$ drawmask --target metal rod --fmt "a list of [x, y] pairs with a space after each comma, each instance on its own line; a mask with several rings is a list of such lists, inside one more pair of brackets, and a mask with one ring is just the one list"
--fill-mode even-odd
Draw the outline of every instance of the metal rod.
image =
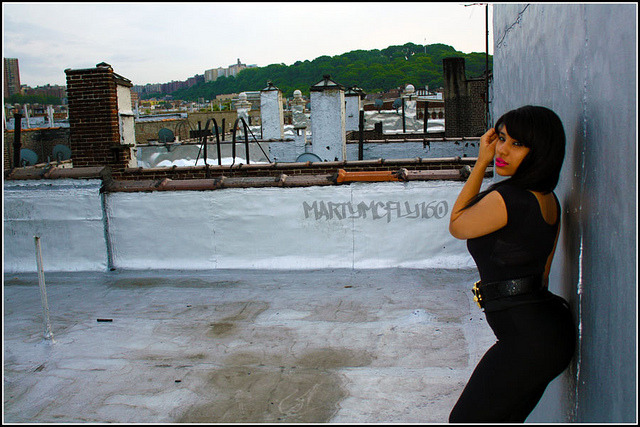
[[54, 342], [50, 319], [48, 303], [43, 269], [41, 252], [40, 239], [38, 236], [34, 236], [36, 251], [36, 256], [38, 271], [38, 275], [40, 292], [43, 311], [44, 325], [45, 326], [44, 333], [44, 338], [50, 340]]
[[219, 166], [222, 165], [221, 156], [220, 136], [219, 133], [217, 121], [213, 118], [209, 120], [213, 120], [213, 125], [215, 129], [216, 143], [217, 150], [218, 164]]
[[358, 156], [358, 160], [363, 160], [363, 151], [364, 129], [364, 110], [361, 109], [359, 112], [359, 139]]
[[21, 150], [21, 138], [22, 114], [16, 112], [14, 115], [14, 127], [13, 158], [13, 168], [16, 168], [20, 166]]
[[428, 115], [429, 101], [425, 101], [424, 118], [423, 116], [424, 122], [423, 127], [423, 131], [426, 138], [428, 127]]
[[403, 133], [406, 133], [405, 118], [405, 99], [403, 96], [402, 101], [402, 125]]
[[247, 129], [249, 133], [252, 137], [254, 141], [265, 157], [269, 162], [269, 163], [273, 163], [270, 159], [268, 155], [264, 150], [260, 144], [256, 137], [253, 133], [250, 128], [246, 127], [245, 130], [246, 133]]
[[[207, 134], [208, 126], [206, 126], [203, 138], [204, 158], [205, 169], [207, 169], [207, 160], [208, 156], [207, 147]], [[199, 130], [200, 128], [200, 122], [199, 120], [198, 124]]]
[[245, 120], [243, 118], [242, 120], [245, 137], [245, 148], [246, 160], [246, 164], [250, 164], [249, 148], [248, 133], [248, 126]]
[[238, 118], [234, 123], [232, 131], [232, 167], [235, 163], [236, 153], [236, 131], [240, 118]]

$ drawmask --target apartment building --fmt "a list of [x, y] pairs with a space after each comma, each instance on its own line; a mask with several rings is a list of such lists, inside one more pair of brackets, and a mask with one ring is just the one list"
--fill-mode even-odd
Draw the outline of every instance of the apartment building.
[[4, 58], [4, 79], [3, 96], [7, 97], [21, 92], [21, 88], [18, 58]]

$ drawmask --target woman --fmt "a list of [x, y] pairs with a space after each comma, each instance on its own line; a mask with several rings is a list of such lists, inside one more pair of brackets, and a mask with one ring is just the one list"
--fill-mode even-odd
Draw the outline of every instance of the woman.
[[[566, 301], [548, 291], [548, 276], [559, 233], [561, 210], [559, 202], [553, 193], [558, 181], [565, 150], [565, 135], [561, 121], [553, 111], [543, 107], [525, 106], [507, 113], [498, 120], [495, 127], [481, 137], [478, 159], [452, 210], [449, 232], [456, 238], [468, 240], [467, 246], [477, 265], [481, 280], [473, 286], [474, 298], [484, 310], [488, 322], [498, 339], [481, 359], [450, 415], [449, 422], [523, 422], [539, 401], [547, 385], [567, 367], [573, 355], [576, 341], [573, 319]], [[499, 175], [511, 177], [479, 192], [486, 168], [495, 159], [494, 169]]]

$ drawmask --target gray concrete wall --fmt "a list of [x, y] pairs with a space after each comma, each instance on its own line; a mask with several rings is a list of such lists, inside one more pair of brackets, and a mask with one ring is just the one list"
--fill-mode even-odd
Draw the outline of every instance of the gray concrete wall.
[[632, 422], [637, 421], [637, 312], [636, 194], [637, 176], [637, 68], [637, 6], [633, 4], [504, 4], [494, 6], [494, 82], [493, 115], [496, 119], [505, 111], [527, 104], [544, 105], [556, 111], [563, 121], [567, 138], [566, 157], [557, 193], [563, 207], [562, 230], [550, 277], [551, 289], [570, 300], [579, 327], [580, 341], [572, 366], [549, 386], [542, 400], [527, 421]]

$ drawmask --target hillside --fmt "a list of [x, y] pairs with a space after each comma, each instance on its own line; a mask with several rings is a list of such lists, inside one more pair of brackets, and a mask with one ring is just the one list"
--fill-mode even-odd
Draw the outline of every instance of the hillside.
[[[457, 51], [452, 47], [444, 44], [420, 45], [409, 43], [401, 46], [393, 46], [380, 50], [357, 50], [331, 57], [324, 55], [313, 60], [298, 61], [289, 66], [282, 64], [272, 64], [265, 67], [244, 69], [236, 76], [218, 78], [215, 82], [202, 83], [187, 89], [182, 89], [173, 93], [174, 98], [194, 101], [199, 98], [214, 99], [216, 95], [246, 91], [258, 91], [266, 87], [269, 80], [282, 91], [284, 97], [291, 97], [295, 89], [301, 90], [304, 96], [308, 97], [310, 86], [321, 80], [323, 75], [329, 74], [333, 80], [346, 87], [357, 85], [367, 93], [380, 92], [411, 84], [418, 88], [424, 88], [427, 84], [432, 90], [443, 86], [442, 59], [448, 57], [465, 57], [467, 78], [483, 75], [485, 68], [485, 53], [473, 53], [467, 54]], [[492, 56], [489, 56], [489, 69], [492, 69]]]

